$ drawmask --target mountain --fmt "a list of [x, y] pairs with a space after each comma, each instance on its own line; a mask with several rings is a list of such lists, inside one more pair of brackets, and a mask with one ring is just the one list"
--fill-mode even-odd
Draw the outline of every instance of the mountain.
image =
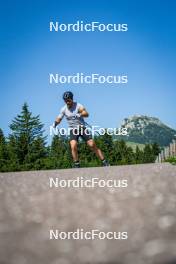
[[175, 137], [176, 139], [176, 130], [173, 129], [161, 122], [158, 118], [141, 115], [134, 115], [134, 116], [127, 118], [124, 119], [122, 123], [121, 128], [127, 128], [128, 134], [129, 135], [120, 137], [126, 141], [128, 141], [145, 144], [150, 143], [157, 143], [161, 146], [168, 146]]

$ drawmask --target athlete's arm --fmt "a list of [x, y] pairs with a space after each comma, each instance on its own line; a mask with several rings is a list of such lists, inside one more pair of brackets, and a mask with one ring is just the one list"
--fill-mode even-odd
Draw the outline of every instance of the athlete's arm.
[[80, 116], [84, 117], [88, 117], [89, 115], [89, 114], [85, 108], [83, 107], [79, 107], [78, 112], [80, 115]]
[[55, 124], [56, 127], [59, 123], [60, 125], [60, 122], [63, 120], [59, 117], [60, 116], [56, 117]]
[[53, 125], [55, 128], [59, 123], [60, 125], [60, 123], [62, 120], [64, 116], [64, 114], [63, 107], [60, 111], [60, 114], [57, 116]]

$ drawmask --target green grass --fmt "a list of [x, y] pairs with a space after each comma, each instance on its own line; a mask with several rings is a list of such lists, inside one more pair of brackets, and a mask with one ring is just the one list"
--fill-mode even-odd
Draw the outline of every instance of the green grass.
[[176, 165], [176, 157], [170, 157], [164, 161], [168, 162], [172, 163], [170, 164]]
[[145, 144], [142, 144], [128, 141], [126, 143], [128, 147], [130, 147], [135, 151], [137, 145], [141, 151], [142, 150], [143, 150], [145, 146]]

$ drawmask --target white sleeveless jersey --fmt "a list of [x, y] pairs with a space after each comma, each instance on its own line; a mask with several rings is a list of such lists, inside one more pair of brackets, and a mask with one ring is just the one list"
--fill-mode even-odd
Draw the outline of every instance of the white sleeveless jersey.
[[62, 119], [65, 116], [67, 120], [68, 124], [70, 128], [75, 128], [81, 125], [85, 125], [85, 123], [83, 117], [76, 117], [76, 114], [78, 114], [78, 111], [80, 107], [83, 108], [83, 105], [79, 104], [81, 103], [74, 102], [73, 106], [70, 108], [69, 109], [67, 105], [63, 105], [65, 106], [61, 108], [60, 113], [58, 117]]

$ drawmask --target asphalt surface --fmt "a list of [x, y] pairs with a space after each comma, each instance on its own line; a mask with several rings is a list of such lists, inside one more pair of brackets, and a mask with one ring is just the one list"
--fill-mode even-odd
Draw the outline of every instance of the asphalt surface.
[[[176, 260], [176, 166], [166, 164], [155, 164], [120, 166], [101, 168], [86, 168], [61, 170], [7, 173], [0, 173], [0, 264], [79, 264], [83, 263], [96, 264], [175, 264]], [[74, 187], [50, 187], [50, 177], [52, 182], [63, 180], [62, 185], [78, 178], [84, 180], [92, 180], [96, 178], [106, 181], [110, 179], [122, 184], [123, 179], [128, 187], [101, 187], [97, 186], [93, 188], [87, 187], [82, 188]], [[101, 231], [102, 235], [112, 232], [120, 234], [117, 239], [101, 239], [97, 237], [93, 240], [79, 239], [57, 239], [56, 233], [63, 236], [70, 234], [78, 230], [83, 233], [95, 230]]]

